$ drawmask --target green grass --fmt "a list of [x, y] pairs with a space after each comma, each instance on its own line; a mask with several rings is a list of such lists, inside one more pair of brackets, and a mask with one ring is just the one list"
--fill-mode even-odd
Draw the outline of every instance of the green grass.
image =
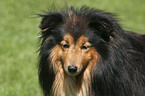
[[39, 32], [40, 31], [38, 27], [41, 19], [39, 18], [34, 18], [36, 13], [42, 13], [42, 10], [46, 10], [50, 9], [54, 2], [54, 4], [57, 9], [62, 8], [67, 4], [69, 6], [73, 5], [74, 6], [79, 7], [83, 5], [87, 5], [88, 6], [97, 8], [102, 9], [109, 12], [117, 13], [121, 19], [120, 24], [126, 29], [140, 33], [145, 33], [145, 18], [144, 20], [145, 12], [145, 1], [143, 0], [0, 0], [0, 96], [42, 96], [42, 93], [40, 87], [38, 83], [37, 70], [37, 64], [38, 60], [37, 57], [38, 53], [36, 52], [38, 49], [38, 38], [36, 38]]

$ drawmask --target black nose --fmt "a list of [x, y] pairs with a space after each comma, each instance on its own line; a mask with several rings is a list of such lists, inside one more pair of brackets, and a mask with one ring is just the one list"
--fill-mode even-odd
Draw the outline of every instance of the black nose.
[[75, 73], [77, 71], [77, 67], [75, 66], [68, 66], [68, 71], [71, 73]]

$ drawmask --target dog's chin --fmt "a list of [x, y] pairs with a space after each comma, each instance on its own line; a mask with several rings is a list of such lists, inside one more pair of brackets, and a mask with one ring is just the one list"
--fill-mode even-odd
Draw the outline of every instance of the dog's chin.
[[74, 77], [80, 74], [82, 72], [69, 73], [71, 72], [65, 71], [65, 73], [69, 76], [73, 76]]

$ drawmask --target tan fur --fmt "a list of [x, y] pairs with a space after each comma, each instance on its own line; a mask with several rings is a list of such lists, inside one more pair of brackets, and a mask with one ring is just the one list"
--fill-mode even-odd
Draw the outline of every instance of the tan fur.
[[[62, 45], [56, 45], [52, 50], [50, 56], [51, 61], [53, 70], [54, 70], [56, 76], [55, 77], [55, 81], [53, 82], [52, 91], [52, 95], [55, 96], [90, 96], [91, 94], [91, 79], [92, 73], [97, 61], [101, 58], [95, 49], [96, 48], [91, 47], [91, 44], [86, 40], [88, 40], [87, 37], [83, 36], [82, 36], [78, 39], [76, 43], [75, 44], [73, 38], [71, 35], [67, 34], [68, 35], [65, 35], [64, 39], [60, 44]], [[72, 65], [77, 66], [78, 70], [76, 75], [72, 76], [68, 71], [68, 66], [69, 66]], [[84, 50], [81, 49], [81, 46], [89, 46], [88, 49]], [[69, 48], [64, 48], [61, 46], [66, 44], [70, 45], [69, 46]]]

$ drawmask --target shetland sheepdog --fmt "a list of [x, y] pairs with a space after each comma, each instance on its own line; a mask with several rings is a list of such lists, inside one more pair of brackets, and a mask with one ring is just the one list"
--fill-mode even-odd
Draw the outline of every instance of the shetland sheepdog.
[[39, 60], [39, 80], [45, 96], [145, 96], [145, 35], [141, 35], [125, 30], [119, 25], [118, 21], [113, 14], [104, 12], [100, 10], [84, 7], [77, 9], [72, 7], [59, 11], [54, 11], [38, 15], [43, 18], [40, 25], [41, 33], [41, 40]]

